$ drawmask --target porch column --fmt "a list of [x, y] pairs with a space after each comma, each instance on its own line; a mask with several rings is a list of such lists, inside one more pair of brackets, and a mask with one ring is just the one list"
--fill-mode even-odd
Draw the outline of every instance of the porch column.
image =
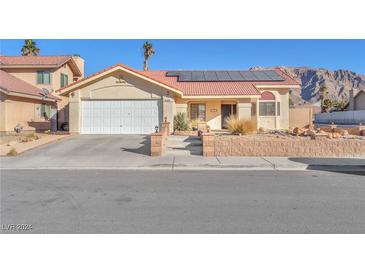
[[240, 119], [247, 120], [251, 120], [251, 107], [252, 107], [251, 103], [238, 103], [237, 106], [237, 117]]
[[81, 106], [80, 93], [78, 89], [77, 91], [73, 92], [72, 91], [69, 95], [69, 132], [72, 133], [80, 133], [81, 129]]
[[173, 127], [174, 111], [174, 105], [175, 103], [173, 99], [169, 97], [165, 97], [164, 95], [163, 100], [163, 105], [162, 118], [162, 122], [168, 122], [169, 124], [169, 133], [173, 131]]
[[175, 103], [176, 113], [174, 114], [180, 113], [178, 112], [186, 113], [184, 114], [188, 115], [188, 104], [186, 103]]

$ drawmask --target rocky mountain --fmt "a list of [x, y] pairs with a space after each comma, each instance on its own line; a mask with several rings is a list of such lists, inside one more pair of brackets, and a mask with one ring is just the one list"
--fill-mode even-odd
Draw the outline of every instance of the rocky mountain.
[[[280, 66], [281, 69], [293, 76], [300, 82], [302, 86], [301, 90], [293, 90], [290, 96], [294, 105], [313, 104], [318, 104], [320, 96], [319, 91], [320, 87], [324, 84], [327, 88], [329, 97], [335, 100], [340, 100], [348, 102], [349, 92], [352, 88], [355, 94], [360, 90], [365, 90], [365, 75], [358, 74], [349, 70], [338, 70], [332, 71], [322, 68], [317, 69], [306, 67], [298, 67]], [[267, 69], [272, 69], [272, 67], [255, 67], [250, 70]]]

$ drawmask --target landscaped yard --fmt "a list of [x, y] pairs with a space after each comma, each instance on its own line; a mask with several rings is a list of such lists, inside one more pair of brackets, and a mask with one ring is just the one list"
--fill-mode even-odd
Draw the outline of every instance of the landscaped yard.
[[0, 138], [0, 156], [16, 156], [17, 154], [36, 147], [67, 137], [69, 135], [61, 134], [52, 134], [45, 132], [47, 133], [19, 133], [15, 134], [3, 135]]

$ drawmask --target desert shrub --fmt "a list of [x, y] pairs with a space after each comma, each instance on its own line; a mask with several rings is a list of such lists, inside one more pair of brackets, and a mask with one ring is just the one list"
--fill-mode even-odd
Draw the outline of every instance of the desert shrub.
[[189, 124], [189, 120], [187, 118], [186, 114], [182, 112], [178, 112], [174, 117], [174, 130], [181, 131], [185, 131], [190, 129]]
[[233, 115], [232, 115], [227, 118], [226, 117], [226, 122], [228, 129], [229, 130], [231, 134], [249, 134], [254, 132], [256, 128], [256, 126], [254, 122], [250, 120], [246, 120], [240, 119]]
[[35, 133], [30, 133], [25, 136], [27, 139], [34, 140], [38, 140], [39, 138], [39, 136]]
[[8, 151], [7, 156], [16, 156], [18, 154], [15, 148], [11, 148], [9, 152]]
[[199, 119], [194, 119], [190, 121], [191, 128], [194, 130], [197, 130], [198, 128]]

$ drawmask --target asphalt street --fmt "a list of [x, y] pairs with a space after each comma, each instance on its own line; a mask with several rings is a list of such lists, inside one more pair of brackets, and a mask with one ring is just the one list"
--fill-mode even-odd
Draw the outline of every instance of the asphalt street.
[[322, 171], [237, 171], [230, 170], [210, 171], [124, 170], [5, 170], [1, 171], [1, 233], [365, 233], [365, 173], [350, 174]]

